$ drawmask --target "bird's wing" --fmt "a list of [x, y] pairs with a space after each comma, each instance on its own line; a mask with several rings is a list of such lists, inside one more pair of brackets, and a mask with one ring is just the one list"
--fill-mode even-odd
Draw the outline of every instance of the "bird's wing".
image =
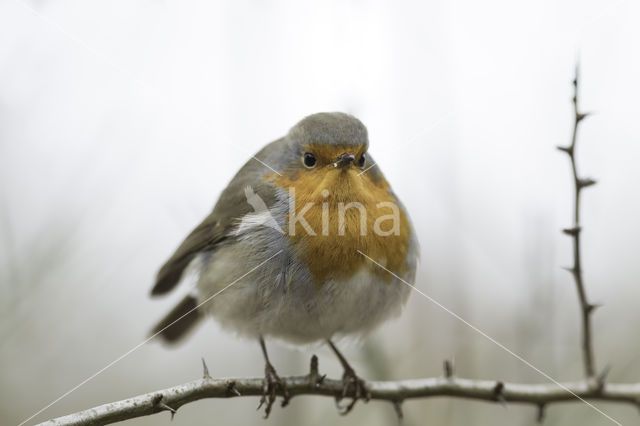
[[[264, 175], [273, 173], [265, 163], [252, 158], [241, 168], [221, 195], [212, 212], [187, 236], [174, 253], [161, 268], [157, 275], [155, 284], [151, 291], [151, 295], [160, 295], [168, 293], [180, 282], [184, 270], [199, 253], [213, 252], [218, 245], [232, 237], [228, 235], [243, 216], [254, 211], [253, 207], [248, 201], [245, 192], [247, 187], [252, 187], [255, 196], [259, 197], [268, 206], [272, 206], [276, 199], [275, 190], [273, 186], [264, 182]], [[270, 158], [273, 153], [282, 148], [283, 140], [279, 139], [264, 148], [253, 157]]]
[[213, 250], [215, 246], [225, 239], [224, 227], [220, 220], [212, 213], [201, 222], [185, 239], [170, 258], [166, 261], [157, 274], [156, 281], [151, 293], [153, 295], [159, 295], [167, 293], [175, 287], [180, 280], [185, 269], [189, 264], [199, 253]]

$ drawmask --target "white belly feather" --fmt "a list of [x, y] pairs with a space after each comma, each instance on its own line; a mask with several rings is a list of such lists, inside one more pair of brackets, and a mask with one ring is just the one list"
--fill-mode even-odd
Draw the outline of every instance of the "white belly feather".
[[[276, 258], [241, 279], [242, 274], [259, 264], [265, 256], [247, 256], [247, 251], [235, 244], [231, 247], [222, 248], [216, 252], [208, 265], [203, 268], [199, 281], [199, 297], [202, 302], [231, 283], [229, 287], [202, 307], [213, 316], [225, 327], [247, 337], [270, 336], [294, 343], [309, 343], [319, 340], [344, 335], [353, 335], [357, 337], [367, 334], [387, 318], [398, 315], [411, 290], [408, 285], [396, 279], [389, 281], [383, 280], [369, 268], [364, 267], [346, 281], [328, 281], [321, 285], [314, 284], [290, 259], [284, 262]], [[286, 252], [277, 256], [284, 258]]]

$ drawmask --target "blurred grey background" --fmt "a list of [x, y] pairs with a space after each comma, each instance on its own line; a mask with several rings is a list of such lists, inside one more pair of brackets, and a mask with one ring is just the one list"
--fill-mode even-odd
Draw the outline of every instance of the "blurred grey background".
[[[584, 264], [589, 297], [605, 306], [594, 315], [597, 365], [611, 364], [611, 380], [640, 381], [639, 323], [640, 177], [640, 57], [638, 53], [640, 5], [633, 1], [446, 1], [414, 2], [352, 1], [302, 2], [52, 1], [3, 0], [0, 11], [0, 424], [17, 424], [143, 340], [152, 325], [176, 299], [151, 300], [148, 295], [156, 270], [193, 226], [205, 216], [232, 175], [260, 146], [283, 135], [296, 121], [313, 112], [341, 110], [355, 114], [370, 128], [371, 150], [413, 217], [423, 249], [417, 286], [560, 381], [582, 377], [577, 296], [572, 278], [559, 267], [571, 264], [571, 243], [559, 230], [570, 224], [572, 189], [567, 158], [554, 147], [568, 142], [571, 129], [571, 82], [576, 55], [582, 60], [582, 109], [598, 113], [583, 123], [579, 137], [579, 164], [583, 174], [600, 180], [584, 197]], [[543, 383], [545, 379], [419, 295], [413, 294], [401, 318], [384, 326], [362, 345], [347, 345], [344, 351], [367, 379], [400, 379], [442, 375], [442, 359], [455, 357], [459, 376]], [[226, 333], [211, 320], [183, 346], [172, 350], [152, 341], [36, 417], [37, 421], [191, 380], [201, 375], [200, 357], [206, 357], [213, 376], [261, 376], [264, 367], [258, 345]], [[391, 404], [372, 402], [341, 418], [329, 398], [299, 397], [284, 411], [277, 406], [267, 423], [256, 410], [257, 398], [200, 401], [181, 408], [172, 424], [167, 413], [126, 422], [131, 425], [248, 424], [396, 424]], [[405, 403], [406, 424], [527, 425], [535, 422], [534, 407], [513, 405], [509, 407], [448, 398], [433, 398]], [[305, 374], [311, 354], [319, 354], [321, 370], [334, 376], [342, 373], [336, 360], [325, 347], [294, 349], [270, 342], [271, 356], [282, 374]], [[581, 403], [550, 406], [546, 424], [609, 425], [608, 420]], [[639, 424], [637, 408], [613, 404], [597, 405], [624, 424]]]

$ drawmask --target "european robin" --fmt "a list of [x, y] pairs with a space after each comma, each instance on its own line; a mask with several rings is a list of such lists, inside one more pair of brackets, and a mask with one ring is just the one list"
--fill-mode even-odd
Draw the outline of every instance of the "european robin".
[[189, 264], [198, 269], [197, 292], [188, 294], [154, 329], [166, 342], [176, 342], [197, 324], [205, 314], [211, 314], [226, 328], [259, 341], [265, 358], [265, 396], [267, 416], [279, 387], [286, 405], [289, 394], [267, 355], [264, 338], [271, 337], [297, 344], [325, 341], [337, 355], [344, 369], [344, 393], [355, 396], [345, 411], [349, 411], [359, 398], [369, 398], [366, 386], [331, 340], [344, 336], [363, 337], [388, 318], [398, 315], [411, 290], [393, 274], [413, 284], [418, 256], [417, 240], [408, 215], [368, 151], [368, 130], [356, 117], [342, 113], [318, 113], [305, 118], [295, 125], [286, 136], [268, 144], [242, 167], [221, 194], [212, 212], [191, 232], [159, 271], [152, 295], [162, 295], [176, 287]]

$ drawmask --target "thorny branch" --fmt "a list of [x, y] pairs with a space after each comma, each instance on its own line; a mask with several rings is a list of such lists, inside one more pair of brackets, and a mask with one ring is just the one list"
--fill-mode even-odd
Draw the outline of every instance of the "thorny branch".
[[570, 145], [566, 147], [562, 146], [557, 148], [568, 154], [571, 163], [574, 185], [574, 218], [572, 227], [562, 230], [573, 239], [573, 266], [567, 269], [571, 272], [575, 280], [581, 309], [582, 329], [582, 345], [585, 373], [588, 379], [594, 379], [596, 372], [592, 340], [591, 315], [597, 306], [588, 302], [584, 283], [581, 259], [581, 244], [580, 244], [582, 228], [580, 224], [580, 197], [583, 189], [596, 184], [595, 180], [587, 178], [582, 178], [578, 175], [576, 156], [576, 147], [578, 128], [581, 121], [589, 115], [579, 111], [578, 104], [579, 66], [576, 64], [575, 75], [573, 82], [574, 92], [573, 100], [574, 114], [574, 125]]
[[[446, 376], [450, 370], [442, 377], [396, 381], [368, 381], [367, 386], [373, 400], [390, 401], [398, 414], [402, 413], [401, 405], [405, 400], [438, 396], [446, 396], [505, 403], [529, 403], [538, 408], [538, 419], [544, 414], [544, 408], [550, 403], [577, 401], [576, 397], [559, 386], [551, 384], [522, 384], [485, 380], [475, 380]], [[207, 376], [205, 371], [204, 378], [173, 387], [106, 404], [45, 422], [39, 426], [67, 425], [73, 426], [102, 425], [167, 411], [173, 416], [178, 408], [188, 403], [205, 398], [228, 398], [258, 396], [263, 395], [263, 378], [214, 379]], [[343, 380], [324, 378], [320, 381], [317, 366], [317, 359], [314, 355], [310, 374], [303, 376], [282, 378], [291, 397], [302, 395], [316, 395], [341, 398], [343, 390]], [[608, 383], [601, 389], [591, 387], [586, 381], [562, 384], [576, 395], [584, 399], [622, 402], [640, 405], [640, 384], [618, 384]]]
[[[594, 359], [590, 316], [597, 305], [588, 302], [582, 271], [580, 244], [581, 227], [580, 222], [580, 196], [583, 189], [596, 184], [594, 180], [580, 177], [577, 170], [575, 154], [578, 126], [587, 115], [578, 109], [578, 67], [576, 67], [573, 102], [574, 110], [574, 126], [570, 145], [557, 148], [568, 154], [571, 164], [575, 189], [573, 226], [562, 231], [573, 238], [574, 265], [568, 268], [575, 278], [582, 318], [582, 346], [586, 376], [584, 380], [559, 384], [522, 384], [491, 380], [475, 380], [455, 377], [453, 360], [444, 361], [444, 376], [440, 377], [395, 381], [371, 381], [366, 383], [372, 400], [390, 401], [398, 416], [402, 418], [402, 405], [405, 400], [440, 396], [456, 397], [502, 403], [522, 403], [535, 405], [537, 412], [537, 420], [542, 423], [548, 406], [552, 403], [578, 401], [582, 399], [630, 403], [640, 408], [640, 384], [605, 383], [608, 368], [597, 376]], [[40, 425], [103, 425], [165, 411], [173, 416], [182, 405], [205, 398], [231, 398], [263, 395], [263, 378], [211, 379], [203, 360], [204, 378], [170, 388], [106, 404], [45, 422]], [[328, 379], [319, 374], [317, 358], [313, 356], [309, 375], [283, 378], [290, 396], [305, 395], [331, 396], [339, 400], [343, 395], [343, 380]]]

